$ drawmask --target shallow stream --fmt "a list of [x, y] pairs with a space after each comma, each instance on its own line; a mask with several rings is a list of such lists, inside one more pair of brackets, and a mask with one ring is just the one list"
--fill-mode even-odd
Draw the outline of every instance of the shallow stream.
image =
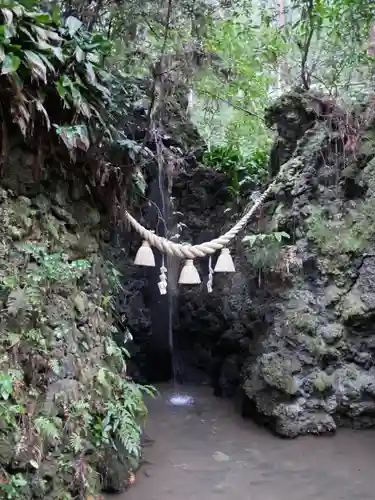
[[173, 393], [173, 386], [159, 386], [160, 398], [149, 402], [149, 419], [146, 432], [155, 443], [145, 448], [145, 463], [137, 473], [135, 485], [122, 495], [107, 497], [117, 500], [301, 500], [375, 500], [375, 432], [341, 429], [335, 437], [310, 437], [287, 440], [280, 439], [236, 414], [231, 402], [215, 398], [208, 387], [183, 387], [186, 393], [194, 397], [196, 402], [194, 406], [172, 407], [168, 404], [168, 399]]

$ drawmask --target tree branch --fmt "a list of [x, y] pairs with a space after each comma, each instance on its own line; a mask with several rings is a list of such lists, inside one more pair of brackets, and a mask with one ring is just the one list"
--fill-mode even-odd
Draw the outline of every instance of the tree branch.
[[[168, 4], [166, 20], [162, 48], [161, 52], [160, 61], [163, 61], [163, 59], [166, 48], [167, 43], [171, 16], [172, 10], [172, 0], [168, 0]], [[152, 115], [155, 104], [156, 98], [156, 87], [158, 78], [160, 78], [157, 73], [154, 72], [153, 78], [153, 82], [151, 92], [151, 101], [150, 106], [148, 112], [147, 120], [150, 128], [151, 123]], [[159, 73], [163, 73], [164, 71], [163, 67]]]
[[309, 90], [310, 87], [311, 75], [307, 68], [307, 61], [311, 45], [313, 34], [314, 36], [315, 28], [313, 21], [314, 0], [309, 0], [307, 8], [307, 21], [309, 24], [309, 30], [306, 37], [304, 45], [301, 49], [303, 49], [302, 55], [301, 66], [301, 79], [303, 86], [305, 90]]
[[212, 93], [207, 90], [204, 90], [203, 93], [210, 97], [219, 101], [224, 102], [234, 109], [241, 111], [250, 116], [256, 117], [262, 120], [264, 120], [262, 116], [243, 107], [236, 104], [234, 104], [227, 99], [219, 96]]

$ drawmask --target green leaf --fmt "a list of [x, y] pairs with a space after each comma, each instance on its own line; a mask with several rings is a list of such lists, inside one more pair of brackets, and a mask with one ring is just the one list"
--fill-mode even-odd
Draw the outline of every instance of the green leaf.
[[288, 239], [290, 239], [290, 235], [288, 233], [284, 232], [280, 232], [280, 234], [283, 238]]
[[41, 100], [36, 100], [36, 109], [44, 115], [45, 120], [47, 128], [47, 130], [50, 130], [51, 126], [50, 120], [48, 115], [47, 111], [43, 105]]
[[50, 24], [52, 21], [52, 19], [50, 15], [46, 13], [34, 12], [29, 11], [24, 14], [28, 17], [33, 18], [34, 22], [38, 24]]
[[86, 69], [86, 75], [87, 79], [90, 84], [95, 85], [96, 83], [96, 77], [94, 69], [91, 63], [89, 62], [88, 61], [85, 65]]
[[48, 57], [43, 54], [40, 53], [39, 56], [46, 65], [51, 72], [54, 73], [56, 72], [54, 67], [48, 58]]
[[66, 21], [65, 25], [67, 28], [70, 36], [73, 37], [77, 31], [81, 28], [82, 24], [82, 23], [80, 20], [73, 16], [69, 16]]
[[87, 60], [95, 64], [99, 64], [100, 62], [100, 57], [98, 53], [94, 52], [88, 52], [87, 55]]
[[62, 99], [65, 99], [66, 93], [67, 95], [67, 90], [66, 88], [60, 80], [58, 80], [55, 84], [57, 90], [59, 94]]
[[258, 238], [258, 235], [248, 235], [244, 237], [242, 241], [244, 243], [248, 243], [251, 247], [255, 243]]
[[3, 400], [8, 400], [12, 392], [13, 385], [11, 376], [7, 375], [9, 374], [2, 373], [0, 376], [0, 394]]
[[56, 41], [60, 41], [64, 40], [62, 38], [56, 31], [52, 30], [46, 30], [47, 34], [49, 39]]
[[77, 62], [81, 62], [84, 61], [85, 57], [85, 53], [78, 45], [75, 50], [75, 55]]
[[65, 57], [63, 52], [61, 48], [62, 47], [52, 47], [51, 49], [54, 55], [60, 62], [64, 62], [65, 61]]
[[19, 57], [14, 54], [11, 53], [6, 55], [3, 61], [2, 65], [1, 74], [7, 74], [15, 72], [18, 70], [21, 61]]
[[14, 5], [13, 7], [12, 5], [12, 10], [15, 15], [15, 16], [20, 17], [22, 16], [25, 10], [23, 6], [19, 5]]
[[58, 7], [56, 7], [52, 10], [51, 17], [52, 15], [52, 20], [54, 24], [59, 25], [60, 23], [60, 13]]
[[29, 38], [36, 44], [38, 43], [36, 38], [32, 35], [28, 29], [23, 26], [19, 26], [19, 28], [18, 28], [21, 32], [25, 33], [28, 37]]
[[44, 41], [45, 41], [49, 38], [48, 35], [48, 31], [45, 29], [40, 27], [40, 26], [33, 25], [31, 26], [33, 30], [34, 31], [35, 31], [40, 39]]
[[3, 14], [5, 22], [5, 24], [10, 25], [13, 23], [13, 12], [10, 10], [6, 8], [2, 8], [1, 11], [2, 15]]
[[44, 81], [44, 83], [47, 83], [47, 68], [45, 64], [43, 62], [39, 55], [32, 51], [26, 50], [25, 49], [24, 53], [28, 62], [28, 64], [34, 75], [38, 77], [40, 79]]

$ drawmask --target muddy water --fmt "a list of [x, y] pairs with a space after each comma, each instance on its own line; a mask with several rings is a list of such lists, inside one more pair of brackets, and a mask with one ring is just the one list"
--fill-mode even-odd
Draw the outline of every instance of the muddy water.
[[150, 412], [147, 433], [156, 442], [145, 449], [146, 462], [137, 474], [136, 484], [123, 495], [110, 497], [115, 500], [327, 500], [375, 500], [375, 431], [358, 431], [342, 430], [334, 437], [310, 437], [293, 440], [282, 440], [271, 435], [266, 431], [236, 415], [230, 402], [216, 399], [211, 394], [211, 389], [202, 387], [189, 389], [183, 388], [187, 393], [196, 397], [196, 407], [171, 407], [166, 403], [171, 392], [171, 387], [161, 387], [161, 397], [149, 404]]

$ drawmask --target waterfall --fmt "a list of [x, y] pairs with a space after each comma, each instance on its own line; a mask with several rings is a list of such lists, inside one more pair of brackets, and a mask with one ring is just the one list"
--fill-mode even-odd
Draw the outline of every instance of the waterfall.
[[[165, 266], [167, 270], [167, 274], [168, 286], [167, 290], [168, 310], [168, 319], [167, 323], [168, 333], [168, 340], [171, 358], [171, 365], [173, 384], [175, 385], [178, 381], [178, 373], [179, 369], [178, 358], [175, 348], [173, 332], [173, 318], [175, 299], [178, 290], [177, 285], [177, 275], [179, 266], [178, 259], [174, 258], [171, 256], [167, 255], [165, 260], [163, 260]], [[164, 234], [167, 238], [170, 232], [169, 227], [171, 219], [169, 195], [170, 195], [169, 189], [166, 189], [167, 174], [164, 168], [161, 152], [158, 150], [158, 185], [161, 203], [160, 209], [164, 225]]]

